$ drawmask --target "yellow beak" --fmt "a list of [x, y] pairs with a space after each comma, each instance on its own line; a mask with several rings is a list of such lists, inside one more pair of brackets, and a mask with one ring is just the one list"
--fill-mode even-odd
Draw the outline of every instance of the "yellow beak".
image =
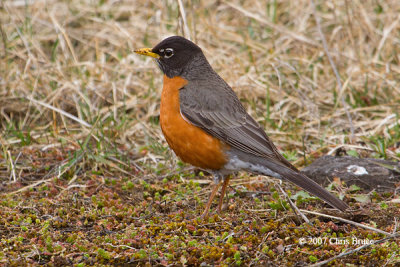
[[151, 51], [153, 49], [149, 48], [142, 48], [140, 49], [134, 50], [134, 52], [138, 54], [152, 57], [157, 59], [161, 56]]

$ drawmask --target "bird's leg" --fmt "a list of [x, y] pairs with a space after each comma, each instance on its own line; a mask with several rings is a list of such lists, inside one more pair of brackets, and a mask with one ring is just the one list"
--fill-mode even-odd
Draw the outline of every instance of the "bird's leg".
[[207, 218], [209, 213], [210, 207], [214, 199], [217, 192], [218, 192], [218, 188], [220, 187], [221, 183], [221, 176], [217, 174], [214, 174], [214, 183], [211, 194], [210, 195], [208, 200], [204, 211], [202, 215], [201, 214], [201, 218]]
[[219, 200], [218, 209], [218, 213], [221, 213], [223, 202], [226, 190], [227, 185], [228, 186], [230, 178], [230, 176], [226, 176], [225, 178], [224, 176], [224, 179], [222, 187], [220, 196]]
[[213, 185], [213, 187], [212, 191], [210, 195], [204, 211], [202, 215], [201, 216], [203, 219], [208, 217], [210, 207], [221, 183], [220, 182], [218, 183]]

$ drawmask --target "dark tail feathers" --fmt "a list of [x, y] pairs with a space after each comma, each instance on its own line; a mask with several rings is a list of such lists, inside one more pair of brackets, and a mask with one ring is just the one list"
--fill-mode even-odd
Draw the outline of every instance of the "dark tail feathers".
[[296, 172], [293, 170], [283, 167], [279, 172], [283, 177], [312, 194], [318, 197], [326, 202], [332, 206], [342, 211], [346, 211], [349, 207], [346, 203], [340, 200], [325, 189], [314, 181], [303, 174], [299, 172]]

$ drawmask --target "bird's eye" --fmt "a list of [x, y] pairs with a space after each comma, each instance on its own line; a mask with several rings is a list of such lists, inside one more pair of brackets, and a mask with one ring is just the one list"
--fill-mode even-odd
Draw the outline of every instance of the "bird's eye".
[[173, 56], [174, 54], [174, 50], [171, 48], [166, 48], [164, 52], [164, 56], [165, 58], [169, 58]]

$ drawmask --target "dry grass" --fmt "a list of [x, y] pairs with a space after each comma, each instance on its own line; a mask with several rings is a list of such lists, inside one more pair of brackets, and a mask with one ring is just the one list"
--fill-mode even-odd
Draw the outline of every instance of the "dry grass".
[[[316, 1], [316, 13], [309, 1], [184, 1], [187, 25], [180, 16], [178, 1], [72, 1], [38, 0], [13, 1], [1, 0], [0, 5], [0, 179], [5, 192], [19, 193], [50, 181], [55, 177], [68, 179], [66, 191], [72, 190], [79, 179], [89, 179], [93, 173], [106, 177], [148, 180], [155, 177], [161, 179], [180, 172], [182, 165], [168, 149], [158, 124], [158, 113], [162, 76], [154, 63], [150, 59], [131, 53], [134, 48], [153, 46], [166, 36], [180, 34], [186, 25], [193, 40], [201, 46], [212, 66], [235, 90], [249, 111], [265, 128], [278, 147], [293, 158], [299, 167], [304, 166], [303, 154], [310, 158], [334, 151], [343, 146], [353, 151], [356, 144], [357, 152], [362, 156], [382, 157], [394, 160], [400, 160], [400, 2], [395, 0], [383, 1]], [[333, 68], [339, 73], [341, 86], [337, 81]], [[326, 47], [323, 46], [321, 31], [326, 39]], [[318, 29], [315, 15], [321, 23]], [[19, 184], [17, 188], [9, 184]]]
[[[242, 98], [249, 110], [283, 148], [298, 149], [303, 136], [308, 152], [321, 146], [356, 143], [372, 136], [381, 136], [390, 140], [394, 128], [398, 127], [400, 95], [399, 41], [398, 30], [400, 26], [397, 1], [387, 1], [379, 5], [375, 2], [340, 1], [317, 6], [317, 14], [327, 41], [329, 52], [338, 70], [343, 87], [339, 87], [322, 45], [311, 6], [307, 0], [298, 3], [249, 1], [244, 5], [225, 3], [216, 4], [212, 1], [199, 3], [194, 0], [186, 9], [188, 23], [194, 39], [204, 50], [212, 65]], [[27, 1], [3, 1], [1, 12], [2, 51], [1, 70], [1, 122], [3, 146], [21, 141], [13, 137], [9, 130], [12, 126], [18, 131], [29, 131], [34, 140], [51, 132], [56, 136], [69, 132], [68, 137], [88, 131], [86, 127], [54, 109], [60, 109], [87, 122], [100, 124], [110, 119], [115, 120], [106, 129], [121, 123], [121, 117], [126, 118], [116, 142], [138, 150], [150, 136], [164, 144], [159, 128], [149, 125], [150, 118], [157, 116], [161, 82], [161, 76], [151, 60], [132, 54], [133, 48], [153, 45], [166, 36], [180, 33], [177, 4], [173, 1], [149, 2], [143, 5], [127, 1], [102, 3], [93, 1]], [[353, 125], [345, 115], [345, 106], [348, 106]], [[352, 126], [356, 138], [348, 138]], [[44, 144], [58, 142], [52, 138], [48, 138]], [[340, 101], [343, 97], [346, 101], [345, 105]], [[399, 159], [393, 152], [390, 156]], [[54, 107], [47, 107], [37, 101]]]

